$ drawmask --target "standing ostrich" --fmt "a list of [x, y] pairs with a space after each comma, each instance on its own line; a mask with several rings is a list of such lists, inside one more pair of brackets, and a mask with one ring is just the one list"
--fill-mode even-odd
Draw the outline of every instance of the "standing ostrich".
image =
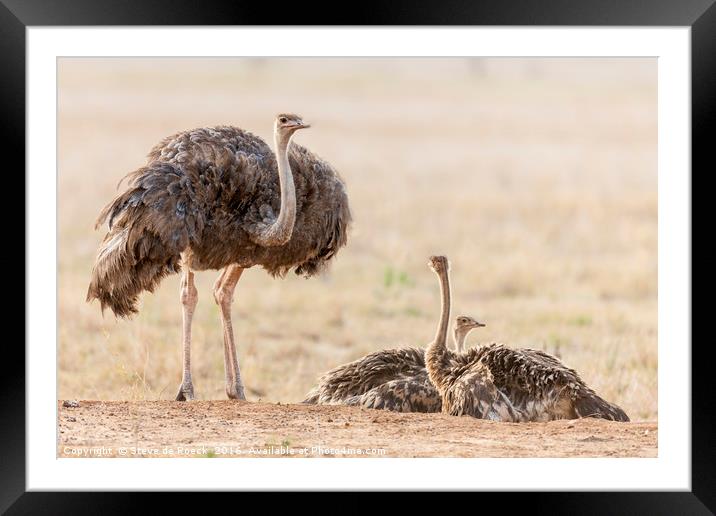
[[310, 126], [295, 114], [279, 114], [274, 123], [275, 155], [262, 139], [237, 127], [221, 126], [181, 132], [164, 139], [149, 152], [147, 165], [129, 174], [129, 187], [102, 210], [96, 222], [96, 228], [108, 220], [109, 230], [98, 251], [86, 300], [98, 299], [103, 310], [108, 306], [117, 317], [128, 317], [136, 313], [139, 294], [144, 291], [152, 291], [165, 276], [183, 270], [180, 299], [183, 307], [183, 376], [176, 400], [183, 401], [195, 398], [190, 366], [191, 324], [197, 298], [193, 272], [211, 269], [222, 270], [214, 285], [214, 299], [220, 307], [223, 328], [226, 395], [232, 399], [245, 399], [233, 333], [230, 310], [234, 289], [244, 269], [260, 264], [270, 275], [283, 277], [290, 269], [307, 277], [314, 275], [345, 245], [351, 217], [344, 184], [338, 173], [326, 162], [303, 147], [292, 142], [293, 133]]
[[[307, 404], [340, 404], [362, 406], [368, 408], [383, 409], [401, 412], [441, 412], [441, 397], [434, 385], [430, 382], [425, 365], [425, 349], [413, 347], [380, 350], [348, 363], [337, 367], [322, 375], [317, 386], [308, 393], [303, 402]], [[456, 357], [462, 353], [465, 338], [471, 330], [485, 325], [468, 316], [457, 316], [453, 337], [455, 353], [449, 352]]]
[[468, 415], [478, 418], [514, 422], [593, 417], [617, 421], [629, 421], [628, 417], [621, 408], [604, 400], [588, 387], [575, 371], [566, 367], [556, 358], [542, 351], [530, 349], [511, 349], [499, 344], [492, 344], [475, 348], [457, 356], [445, 347], [445, 333], [450, 311], [449, 263], [444, 256], [432, 256], [428, 264], [439, 277], [442, 296], [442, 315], [436, 338], [428, 347], [425, 354], [426, 367], [430, 379], [442, 397], [442, 412], [453, 415]]

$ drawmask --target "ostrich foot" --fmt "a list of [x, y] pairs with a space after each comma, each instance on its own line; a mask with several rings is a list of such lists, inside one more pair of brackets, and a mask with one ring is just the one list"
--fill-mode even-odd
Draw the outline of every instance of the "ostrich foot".
[[229, 399], [247, 400], [246, 399], [244, 391], [244, 388], [242, 384], [238, 382], [233, 382], [235, 383], [230, 383], [226, 385], [226, 393]]
[[189, 401], [195, 399], [194, 395], [193, 384], [191, 383], [181, 383], [178, 393], [176, 397], [176, 401]]

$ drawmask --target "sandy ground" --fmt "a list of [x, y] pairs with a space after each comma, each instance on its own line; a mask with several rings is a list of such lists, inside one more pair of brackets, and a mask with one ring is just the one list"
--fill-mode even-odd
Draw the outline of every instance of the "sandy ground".
[[239, 456], [254, 457], [512, 457], [657, 457], [657, 422], [618, 423], [589, 419], [522, 424], [501, 423], [439, 414], [397, 413], [341, 406], [313, 406], [225, 401], [198, 401], [183, 403], [167, 401], [118, 402], [73, 400], [58, 402], [59, 424], [58, 457], [159, 457], [182, 456], [205, 457]]

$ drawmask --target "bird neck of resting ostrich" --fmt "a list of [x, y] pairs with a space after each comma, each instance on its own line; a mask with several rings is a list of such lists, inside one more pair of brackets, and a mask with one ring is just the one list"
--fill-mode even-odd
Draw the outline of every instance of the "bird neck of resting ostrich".
[[458, 353], [462, 353], [464, 350], [464, 343], [468, 334], [475, 328], [473, 327], [460, 327], [456, 326], [454, 333], [454, 341], [455, 349]]
[[434, 345], [439, 349], [446, 349], [447, 334], [450, 317], [451, 303], [451, 298], [449, 273], [446, 269], [438, 273], [438, 277], [440, 282], [441, 294], [441, 315], [434, 342]]
[[274, 136], [276, 151], [280, 189], [280, 211], [275, 221], [266, 231], [264, 236], [267, 243], [283, 245], [290, 240], [295, 223], [296, 215], [296, 203], [295, 186], [291, 169], [290, 168], [288, 156], [288, 149], [291, 142], [291, 136], [283, 137], [277, 133]]
[[460, 329], [456, 327], [453, 334], [454, 340], [454, 348], [457, 353], [462, 353], [464, 348], [464, 342], [466, 338], [468, 332]]

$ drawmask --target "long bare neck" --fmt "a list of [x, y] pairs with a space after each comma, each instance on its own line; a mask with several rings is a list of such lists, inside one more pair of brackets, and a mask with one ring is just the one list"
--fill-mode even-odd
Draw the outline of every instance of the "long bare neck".
[[449, 273], [446, 269], [437, 274], [440, 282], [441, 294], [441, 314], [434, 342], [434, 345], [438, 348], [446, 349], [447, 335], [450, 317], [451, 303], [451, 298]]
[[288, 149], [291, 142], [291, 137], [283, 139], [275, 132], [274, 137], [278, 167], [280, 190], [280, 212], [274, 222], [264, 230], [257, 240], [261, 245], [270, 246], [276, 246], [285, 244], [290, 240], [294, 228], [296, 217], [296, 195], [293, 177], [288, 158]]
[[467, 335], [474, 329], [470, 327], [466, 328], [462, 328], [456, 327], [453, 334], [453, 339], [455, 351], [458, 353], [462, 353], [464, 350], [464, 345]]
[[464, 343], [467, 333], [456, 328], [453, 334], [453, 338], [454, 350], [458, 353], [462, 353], [464, 349]]

